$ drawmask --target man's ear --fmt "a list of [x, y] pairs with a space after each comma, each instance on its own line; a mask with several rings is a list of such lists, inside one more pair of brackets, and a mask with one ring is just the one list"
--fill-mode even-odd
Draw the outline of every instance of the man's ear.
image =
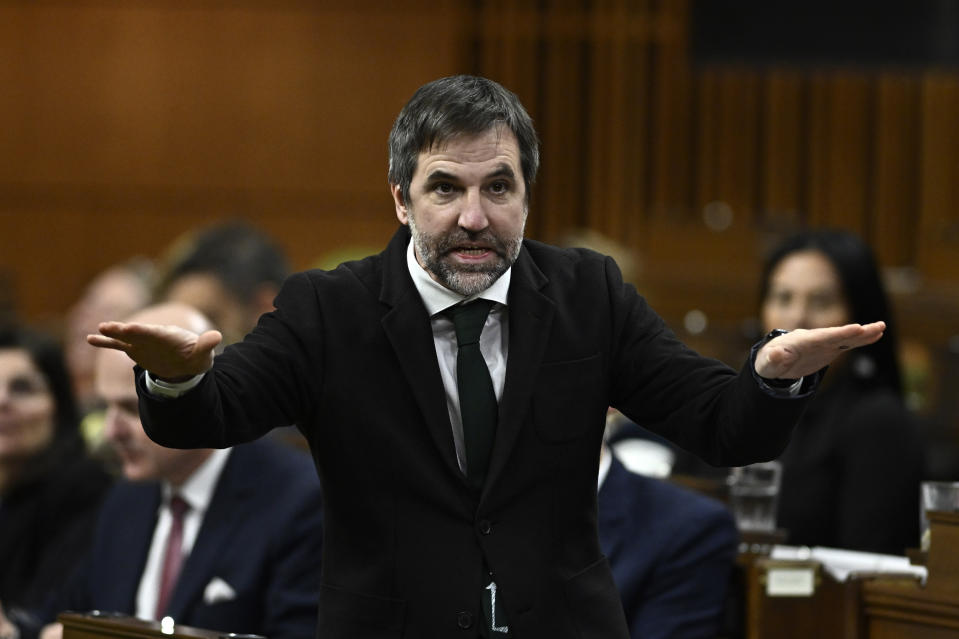
[[403, 197], [401, 185], [390, 183], [390, 191], [393, 198], [397, 217], [401, 224], [408, 225], [409, 216], [408, 209]]

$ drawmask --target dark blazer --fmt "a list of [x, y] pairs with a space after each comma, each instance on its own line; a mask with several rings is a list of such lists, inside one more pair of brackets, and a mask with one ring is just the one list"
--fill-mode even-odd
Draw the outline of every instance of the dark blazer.
[[[184, 564], [171, 600], [169, 613], [178, 623], [225, 632], [264, 634], [271, 639], [304, 639], [314, 636], [322, 535], [319, 483], [308, 456], [266, 441], [235, 447], [224, 468], [192, 550]], [[91, 554], [56, 608], [134, 613], [136, 595], [154, 531], [161, 497], [160, 485], [153, 482], [118, 482], [103, 504]], [[235, 597], [207, 602], [204, 593], [214, 579], [226, 582], [235, 592]]]
[[919, 545], [919, 486], [923, 476], [923, 455], [922, 442], [915, 419], [897, 394], [885, 389], [862, 389], [850, 369], [831, 370], [830, 378], [810, 404], [782, 458], [783, 474], [779, 497], [777, 525], [787, 531], [789, 544], [823, 546], [900, 555]]
[[72, 571], [89, 548], [99, 507], [113, 482], [112, 476], [97, 462], [89, 458], [79, 435], [61, 436], [46, 450], [30, 460], [25, 474], [0, 500], [0, 599], [8, 616], [19, 620], [20, 612], [40, 606], [62, 582], [64, 572]]
[[630, 472], [614, 456], [608, 473], [599, 491], [598, 502], [600, 544], [610, 563], [633, 639], [713, 639], [719, 635], [730, 576], [736, 555], [739, 535], [732, 514], [722, 503], [665, 481]]
[[526, 241], [513, 269], [508, 301], [509, 355], [497, 431], [485, 485], [480, 496], [473, 495], [457, 464], [446, 402], [427, 312], [409, 274], [405, 257], [410, 234], [403, 226], [383, 253], [327, 271], [311, 271], [289, 277], [276, 300], [276, 310], [263, 316], [245, 341], [229, 346], [197, 387], [174, 401], [149, 395], [139, 374], [140, 410], [147, 433], [161, 444], [183, 447], [220, 446], [256, 438], [274, 426], [296, 423], [309, 442], [324, 488], [325, 538], [318, 635], [324, 639], [474, 637], [480, 617], [480, 594], [492, 572], [514, 638], [616, 638], [628, 636], [610, 567], [600, 551], [596, 523], [596, 484], [600, 446], [608, 405], [716, 462], [739, 464], [779, 455], [805, 400], [775, 398], [760, 389], [749, 365], [738, 374], [719, 362], [703, 358], [683, 346], [631, 286], [625, 285], [613, 261], [595, 253]]

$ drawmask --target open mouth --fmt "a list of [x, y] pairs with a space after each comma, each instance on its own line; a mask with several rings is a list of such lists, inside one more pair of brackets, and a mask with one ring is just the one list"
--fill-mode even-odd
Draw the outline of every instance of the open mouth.
[[468, 258], [484, 257], [493, 252], [489, 247], [457, 247], [452, 252], [460, 256]]

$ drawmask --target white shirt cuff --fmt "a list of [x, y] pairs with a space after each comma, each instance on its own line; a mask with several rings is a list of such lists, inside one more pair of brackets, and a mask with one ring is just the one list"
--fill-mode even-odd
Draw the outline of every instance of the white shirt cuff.
[[145, 371], [145, 382], [148, 392], [154, 395], [171, 398], [176, 398], [198, 385], [206, 373], [201, 373], [188, 380], [181, 382], [171, 382], [155, 379], [149, 371]]

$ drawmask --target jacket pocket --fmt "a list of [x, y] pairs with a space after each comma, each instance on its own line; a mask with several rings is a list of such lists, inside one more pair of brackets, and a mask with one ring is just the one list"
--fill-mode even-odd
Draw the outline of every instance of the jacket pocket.
[[395, 639], [402, 636], [405, 625], [406, 603], [401, 600], [362, 594], [327, 585], [321, 585], [319, 598], [317, 636], [353, 637], [365, 639]]
[[605, 415], [604, 385], [602, 379], [602, 359], [600, 354], [581, 359], [544, 364], [539, 369], [532, 400], [532, 415], [536, 430], [540, 438], [548, 442], [559, 442], [568, 441], [579, 437], [589, 430], [590, 425], [597, 426], [599, 416]]
[[569, 612], [580, 639], [628, 639], [629, 633], [625, 616], [609, 563], [605, 556], [598, 561], [592, 564], [566, 582], [565, 591]]

